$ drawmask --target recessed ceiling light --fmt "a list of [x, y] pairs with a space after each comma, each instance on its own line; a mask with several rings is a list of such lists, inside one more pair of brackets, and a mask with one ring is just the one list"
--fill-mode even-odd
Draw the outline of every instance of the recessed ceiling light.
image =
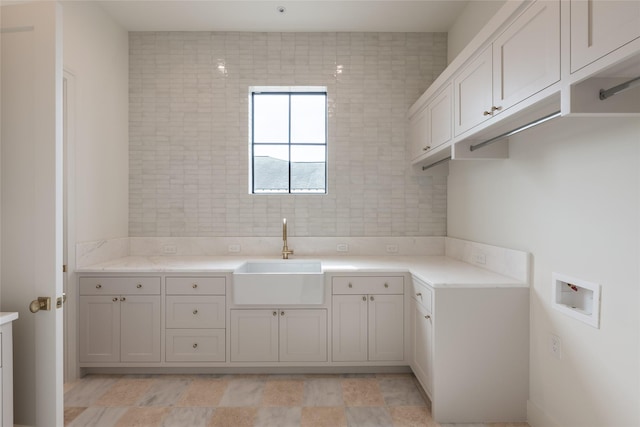
[[286, 12], [286, 8], [282, 6], [279, 6], [278, 5], [277, 10], [280, 14], [284, 14]]

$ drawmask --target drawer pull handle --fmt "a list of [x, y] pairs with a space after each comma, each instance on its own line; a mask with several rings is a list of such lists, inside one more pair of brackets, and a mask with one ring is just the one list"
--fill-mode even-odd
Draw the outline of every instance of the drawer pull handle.
[[119, 301], [118, 300], [118, 298], [117, 297], [113, 297], [112, 301], [115, 302]]
[[140, 283], [138, 283], [136, 287], [139, 289], [142, 288], [142, 284]]
[[417, 293], [416, 294], [417, 297], [422, 297], [422, 293], [419, 292]]
[[197, 315], [198, 314], [198, 310], [196, 309], [193, 310], [193, 315]]
[[123, 302], [126, 301], [126, 297], [121, 297], [120, 300], [121, 301]]
[[198, 345], [197, 343], [194, 343], [193, 346], [194, 349], [197, 349]]
[[366, 301], [366, 296], [362, 296], [362, 300], [365, 301]]
[[374, 297], [372, 296], [370, 296], [370, 301], [374, 301]]
[[101, 284], [97, 284], [96, 287], [96, 289], [101, 289], [102, 287], [102, 285]]
[[352, 283], [348, 283], [348, 287], [351, 288], [353, 287]]
[[198, 285], [197, 283], [193, 283], [192, 286], [193, 289], [195, 289], [199, 286]]
[[390, 287], [389, 286], [388, 283], [385, 283], [384, 286], [386, 288]]
[[431, 320], [431, 316], [429, 315], [425, 315], [424, 317], [426, 318], [424, 319]]
[[272, 315], [275, 316], [277, 316], [277, 312], [275, 311], [273, 311]]

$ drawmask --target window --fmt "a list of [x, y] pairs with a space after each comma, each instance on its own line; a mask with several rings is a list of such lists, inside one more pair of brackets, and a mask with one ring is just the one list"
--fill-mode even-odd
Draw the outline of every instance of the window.
[[251, 193], [256, 194], [282, 193], [297, 194], [326, 194], [327, 115], [327, 91], [322, 87], [322, 91], [304, 91], [306, 92], [251, 90]]

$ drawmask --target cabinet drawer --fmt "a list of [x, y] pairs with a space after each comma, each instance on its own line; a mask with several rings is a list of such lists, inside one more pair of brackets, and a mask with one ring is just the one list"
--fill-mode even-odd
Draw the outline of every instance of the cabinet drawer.
[[433, 298], [432, 291], [427, 285], [415, 278], [412, 278], [412, 298], [426, 309], [428, 313], [432, 313], [432, 302]]
[[401, 294], [404, 292], [402, 276], [343, 276], [339, 277], [334, 277], [332, 281], [332, 290], [333, 294]]
[[225, 328], [225, 296], [166, 296], [166, 328]]
[[124, 294], [131, 295], [160, 295], [160, 277], [82, 277], [79, 279], [80, 295], [120, 295]]
[[223, 362], [226, 360], [225, 353], [225, 329], [202, 330], [180, 329], [166, 330], [166, 362]]
[[167, 295], [225, 295], [225, 285], [226, 279], [223, 277], [166, 277], [166, 291]]

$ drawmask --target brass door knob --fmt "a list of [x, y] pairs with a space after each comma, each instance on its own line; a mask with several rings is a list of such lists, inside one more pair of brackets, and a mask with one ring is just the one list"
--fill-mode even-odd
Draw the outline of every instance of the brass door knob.
[[43, 310], [47, 311], [51, 310], [51, 298], [49, 297], [38, 297], [38, 299], [34, 300], [30, 303], [29, 308], [32, 313], [35, 313], [41, 310]]

